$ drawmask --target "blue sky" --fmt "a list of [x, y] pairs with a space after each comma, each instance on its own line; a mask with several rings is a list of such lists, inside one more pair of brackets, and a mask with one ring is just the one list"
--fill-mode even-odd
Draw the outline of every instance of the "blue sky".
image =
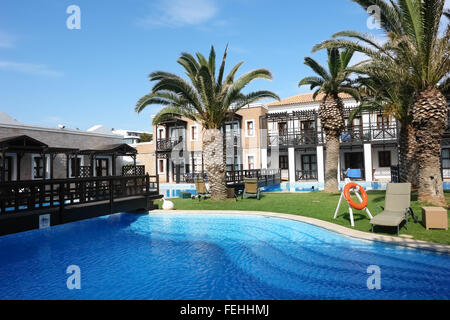
[[[270, 69], [275, 77], [272, 82], [257, 80], [249, 89], [270, 89], [282, 98], [308, 91], [308, 87], [298, 88], [297, 83], [303, 77], [312, 74], [303, 63], [304, 56], [311, 56], [325, 63], [324, 52], [312, 54], [311, 49], [314, 44], [327, 39], [335, 32], [350, 29], [369, 33], [366, 23], [368, 15], [357, 5], [349, 0], [189, 0], [140, 0], [118, 1], [94, 0], [2, 0], [0, 4], [0, 109], [22, 122], [46, 126], [66, 125], [67, 127], [85, 129], [97, 124], [103, 124], [111, 128], [151, 130], [150, 116], [158, 111], [158, 107], [150, 107], [138, 116], [133, 109], [137, 100], [152, 89], [147, 77], [151, 71], [162, 70], [182, 74], [182, 68], [175, 62], [181, 52], [201, 52], [208, 55], [211, 44], [215, 46], [218, 56], [222, 55], [225, 45], [229, 43], [228, 68], [240, 61], [245, 61], [242, 72], [261, 67]], [[66, 27], [67, 7], [74, 4], [81, 8], [81, 30], [70, 30]]]

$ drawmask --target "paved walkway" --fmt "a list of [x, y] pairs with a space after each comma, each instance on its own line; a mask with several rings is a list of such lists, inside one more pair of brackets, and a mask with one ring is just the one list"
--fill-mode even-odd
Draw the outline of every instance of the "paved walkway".
[[289, 214], [254, 211], [214, 211], [210, 210], [206, 211], [175, 210], [171, 211], [157, 210], [148, 212], [151, 214], [155, 213], [174, 214], [219, 214], [242, 215], [252, 215], [281, 218], [298, 221], [314, 225], [354, 238], [372, 241], [376, 241], [396, 245], [419, 249], [428, 250], [441, 253], [450, 254], [450, 245], [446, 245], [419, 240], [410, 239], [401, 237], [382, 235], [374, 233], [368, 233], [352, 229], [329, 222], [312, 218]]

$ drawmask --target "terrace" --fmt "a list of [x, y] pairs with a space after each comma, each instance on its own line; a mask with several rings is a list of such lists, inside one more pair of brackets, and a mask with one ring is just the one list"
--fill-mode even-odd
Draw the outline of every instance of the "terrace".
[[[149, 210], [153, 208], [153, 200], [160, 198], [158, 177], [145, 175], [145, 167], [136, 165], [136, 149], [125, 144], [105, 145], [94, 149], [82, 150], [67, 148], [52, 147], [28, 136], [18, 136], [0, 139], [1, 172], [2, 182], [0, 186], [0, 235], [29, 230], [39, 228], [39, 216], [48, 215], [52, 225], [125, 211], [132, 211], [140, 209]], [[116, 161], [117, 157], [133, 157], [133, 165], [122, 166], [122, 176], [117, 175], [116, 168]], [[55, 160], [57, 155], [62, 155], [66, 158], [64, 170], [59, 166], [55, 171]], [[80, 166], [80, 161], [69, 161], [81, 157], [88, 157], [90, 165], [86, 166]], [[35, 165], [30, 171], [29, 167], [22, 169], [27, 162], [23, 160], [26, 155]], [[66, 178], [53, 178], [57, 174], [62, 175], [62, 171], [65, 171]], [[113, 164], [109, 170], [109, 159], [104, 157], [110, 157]], [[11, 155], [15, 155], [15, 161], [11, 160]], [[34, 159], [31, 155], [37, 155]]]

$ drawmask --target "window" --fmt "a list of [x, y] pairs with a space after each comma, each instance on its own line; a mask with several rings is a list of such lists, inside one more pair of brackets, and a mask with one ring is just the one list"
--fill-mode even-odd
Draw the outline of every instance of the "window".
[[377, 118], [377, 128], [380, 128], [389, 127], [389, 117], [385, 115], [378, 115]]
[[191, 141], [198, 141], [198, 126], [191, 126]]
[[301, 121], [301, 130], [305, 130], [314, 129], [315, 127], [315, 121], [313, 120], [309, 120], [305, 121]]
[[43, 179], [44, 177], [44, 161], [43, 157], [34, 157], [33, 160], [33, 177], [36, 179]]
[[302, 169], [303, 171], [312, 172], [316, 172], [317, 170], [317, 159], [316, 155], [302, 155]]
[[378, 152], [379, 162], [379, 167], [390, 167], [391, 165], [391, 151], [380, 151]]
[[255, 133], [254, 120], [250, 120], [246, 121], [246, 136], [249, 137], [254, 137], [255, 135]]
[[158, 173], [162, 174], [166, 173], [165, 172], [164, 160], [163, 159], [159, 159], [158, 164]]
[[450, 149], [446, 148], [448, 149], [442, 149], [442, 168], [445, 169], [450, 169]]
[[81, 158], [77, 158], [72, 158], [70, 159], [71, 177], [79, 177], [80, 175]]
[[279, 165], [280, 169], [285, 170], [287, 170], [289, 168], [288, 157], [289, 156], [284, 155], [279, 157]]
[[159, 129], [158, 132], [159, 139], [163, 139], [165, 138], [164, 129]]
[[279, 122], [278, 125], [278, 129], [279, 135], [286, 135], [287, 133], [287, 122]]
[[254, 158], [256, 157], [252, 156], [248, 156], [248, 170], [254, 170], [255, 168], [255, 160]]
[[109, 159], [102, 159], [97, 158], [96, 161], [96, 176], [99, 177], [105, 177], [109, 175]]

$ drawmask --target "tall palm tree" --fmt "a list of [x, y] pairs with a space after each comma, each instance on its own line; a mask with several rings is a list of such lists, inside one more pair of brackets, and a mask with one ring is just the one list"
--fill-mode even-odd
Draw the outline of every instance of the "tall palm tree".
[[139, 113], [148, 106], [155, 104], [164, 106], [154, 118], [153, 123], [155, 125], [174, 117], [184, 117], [200, 123], [204, 129], [202, 141], [206, 172], [208, 176], [212, 201], [226, 198], [226, 190], [225, 173], [226, 169], [224, 155], [224, 141], [221, 129], [231, 113], [236, 112], [247, 104], [266, 98], [280, 99], [275, 93], [265, 90], [257, 91], [246, 94], [241, 92], [249, 83], [258, 78], [272, 80], [272, 73], [266, 69], [257, 69], [249, 72], [236, 79], [236, 74], [244, 62], [237, 63], [226, 76], [225, 71], [227, 52], [226, 47], [219, 70], [216, 70], [216, 54], [212, 45], [208, 60], [200, 53], [196, 53], [196, 58], [188, 53], [182, 53], [177, 61], [184, 69], [189, 81], [169, 72], [157, 71], [150, 74], [150, 81], [156, 81], [151, 92], [140, 99], [136, 104], [135, 111]]
[[326, 136], [326, 153], [325, 176], [325, 192], [333, 193], [338, 191], [338, 180], [339, 142], [339, 138], [345, 126], [345, 122], [343, 113], [344, 105], [338, 94], [346, 93], [358, 100], [359, 96], [358, 90], [352, 86], [350, 77], [351, 73], [348, 69], [349, 63], [353, 56], [353, 50], [344, 50], [340, 51], [334, 48], [328, 50], [328, 71], [316, 61], [310, 57], [306, 57], [304, 61], [305, 65], [309, 66], [317, 75], [304, 78], [299, 82], [299, 87], [305, 85], [309, 85], [311, 90], [316, 89], [313, 96], [314, 100], [320, 94], [324, 94], [319, 109], [319, 116], [321, 124]]
[[445, 205], [441, 169], [441, 143], [448, 116], [448, 107], [446, 99], [441, 91], [448, 90], [450, 63], [450, 27], [448, 22], [442, 36], [439, 29], [441, 20], [444, 16], [448, 18], [448, 14], [443, 12], [445, 0], [351, 0], [362, 6], [364, 10], [373, 5], [381, 8], [380, 24], [383, 29], [388, 40], [387, 44], [380, 45], [373, 41], [373, 37], [350, 31], [338, 32], [334, 37], [350, 37], [357, 41], [342, 39], [327, 41], [316, 46], [315, 49], [343, 47], [362, 52], [374, 59], [392, 59], [409, 71], [410, 78], [414, 88], [413, 102], [411, 108], [412, 125], [414, 129], [418, 147], [416, 153], [419, 170], [419, 201], [427, 202], [438, 205]]

